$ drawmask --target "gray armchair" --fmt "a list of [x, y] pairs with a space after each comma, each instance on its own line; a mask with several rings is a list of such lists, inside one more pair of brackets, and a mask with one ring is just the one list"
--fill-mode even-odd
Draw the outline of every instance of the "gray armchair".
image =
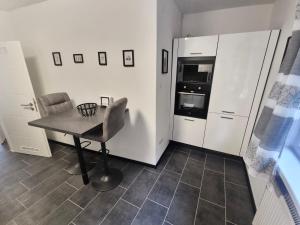
[[101, 150], [104, 162], [103, 171], [98, 171], [95, 175], [97, 180], [92, 181], [92, 185], [96, 190], [101, 191], [107, 191], [112, 189], [118, 186], [121, 182], [123, 178], [122, 172], [120, 170], [113, 168], [109, 168], [107, 160], [108, 151], [106, 148], [106, 142], [118, 133], [123, 127], [125, 123], [125, 113], [127, 102], [127, 98], [121, 98], [107, 107], [104, 117], [103, 125], [87, 133], [83, 137], [86, 139], [96, 141], [101, 143]]
[[[67, 111], [73, 109], [73, 105], [67, 93], [62, 92], [60, 93], [55, 93], [42, 96], [38, 97], [37, 100], [41, 114], [42, 117], [44, 117], [58, 113]], [[66, 170], [69, 173], [73, 175], [81, 174], [80, 166], [78, 162], [76, 162], [76, 163], [69, 166]], [[89, 163], [88, 162], [85, 169], [89, 170], [93, 168], [93, 164]]]

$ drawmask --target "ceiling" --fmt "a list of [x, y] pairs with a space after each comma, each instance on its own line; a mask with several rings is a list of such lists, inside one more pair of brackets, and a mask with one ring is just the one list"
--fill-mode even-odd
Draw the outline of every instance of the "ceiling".
[[277, 0], [175, 0], [178, 6], [182, 13], [193, 13], [202, 12], [206, 11], [223, 9], [230, 8], [245, 6], [260, 4], [272, 3], [276, 1]]
[[25, 6], [37, 3], [40, 2], [45, 1], [47, 0], [0, 0], [0, 10], [7, 11], [11, 10]]
[[[193, 13], [214, 10], [229, 8], [259, 4], [272, 3], [276, 0], [175, 0], [175, 1], [178, 5], [178, 6], [183, 13]], [[0, 10], [8, 11], [11, 10], [21, 7], [33, 4], [44, 1], [47, 1], [45, 0], [0, 0]]]

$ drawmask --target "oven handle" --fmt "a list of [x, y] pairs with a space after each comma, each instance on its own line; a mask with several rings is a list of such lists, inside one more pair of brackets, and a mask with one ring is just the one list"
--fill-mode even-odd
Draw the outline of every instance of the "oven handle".
[[196, 93], [182, 92], [177, 92], [180, 94], [188, 95], [192, 95], [205, 96], [205, 94]]

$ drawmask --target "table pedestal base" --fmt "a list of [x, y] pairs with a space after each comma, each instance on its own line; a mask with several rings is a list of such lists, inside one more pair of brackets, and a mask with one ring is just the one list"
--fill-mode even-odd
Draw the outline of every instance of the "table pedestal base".
[[93, 180], [91, 183], [92, 187], [94, 187], [97, 191], [101, 191], [102, 192], [111, 190], [118, 186], [121, 182], [123, 178], [123, 175], [121, 171], [117, 169], [113, 168], [110, 168], [108, 173], [107, 174], [103, 171], [97, 171], [97, 172], [93, 178]]

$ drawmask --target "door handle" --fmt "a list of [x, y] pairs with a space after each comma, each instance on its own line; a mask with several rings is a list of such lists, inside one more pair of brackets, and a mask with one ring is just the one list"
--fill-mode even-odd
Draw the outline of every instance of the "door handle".
[[235, 114], [235, 112], [227, 111], [222, 111], [223, 113], [234, 114]]
[[193, 122], [195, 121], [191, 119], [187, 119], [185, 118], [184, 120], [192, 122]]
[[22, 107], [32, 107], [33, 105], [33, 103], [28, 103], [30, 104], [21, 104]]
[[228, 117], [221, 116], [222, 119], [226, 119], [233, 120], [233, 119], [234, 118]]
[[192, 52], [189, 54], [194, 55], [200, 55], [204, 53], [200, 52]]

